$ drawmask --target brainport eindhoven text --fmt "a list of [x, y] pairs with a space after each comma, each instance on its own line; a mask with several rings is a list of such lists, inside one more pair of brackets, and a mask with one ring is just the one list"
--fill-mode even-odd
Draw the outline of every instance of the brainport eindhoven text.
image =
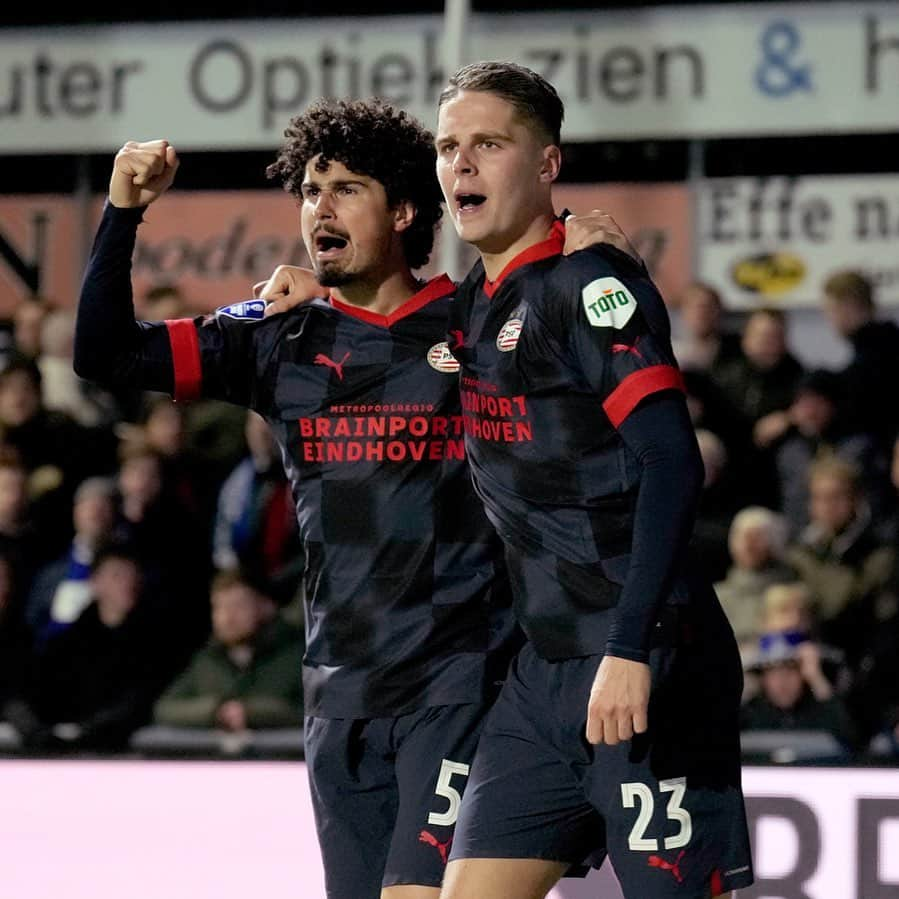
[[383, 415], [328, 417], [303, 417], [298, 420], [303, 460], [308, 462], [407, 461], [458, 459], [464, 456], [464, 435], [493, 442], [512, 443], [532, 440], [531, 422], [483, 418], [476, 414], [424, 416]]

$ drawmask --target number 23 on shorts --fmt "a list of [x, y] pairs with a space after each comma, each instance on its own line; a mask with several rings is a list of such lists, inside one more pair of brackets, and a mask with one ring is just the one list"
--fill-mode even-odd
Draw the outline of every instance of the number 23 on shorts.
[[[639, 809], [636, 821], [627, 840], [629, 849], [636, 851], [659, 851], [659, 839], [646, 836], [646, 830], [652, 820], [655, 802], [653, 793], [649, 786], [641, 782], [621, 783], [622, 801], [624, 808], [633, 808], [639, 804]], [[692, 835], [692, 820], [689, 812], [681, 806], [686, 790], [686, 778], [682, 777], [658, 782], [660, 793], [670, 793], [666, 811], [668, 819], [679, 824], [679, 832], [663, 838], [664, 849], [668, 850], [684, 847], [690, 842]]]

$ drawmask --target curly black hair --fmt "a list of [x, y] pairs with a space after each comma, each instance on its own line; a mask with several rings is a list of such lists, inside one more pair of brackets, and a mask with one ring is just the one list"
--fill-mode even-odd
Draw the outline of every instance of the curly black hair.
[[320, 100], [309, 106], [304, 113], [292, 119], [284, 133], [286, 140], [275, 162], [266, 168], [268, 178], [280, 178], [286, 191], [300, 198], [307, 162], [319, 154], [321, 158], [318, 167], [324, 169], [329, 161], [339, 162], [355, 173], [371, 177], [383, 185], [390, 207], [404, 201], [410, 202], [416, 210], [414, 221], [402, 234], [405, 255], [410, 268], [419, 268], [428, 261], [433, 246], [435, 230], [442, 213], [442, 196], [435, 172], [436, 157], [432, 133], [413, 117], [377, 98], [366, 100]]

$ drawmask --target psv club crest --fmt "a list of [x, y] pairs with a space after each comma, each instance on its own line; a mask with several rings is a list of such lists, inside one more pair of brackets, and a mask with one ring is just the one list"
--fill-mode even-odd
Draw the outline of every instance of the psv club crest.
[[460, 368], [460, 364], [453, 356], [449, 349], [447, 342], [445, 341], [436, 344], [430, 348], [427, 354], [427, 360], [431, 367], [440, 372], [445, 373], [454, 373], [458, 372]]
[[508, 320], [499, 331], [496, 341], [496, 345], [499, 350], [503, 352], [508, 352], [514, 349], [517, 344], [522, 330], [523, 324], [521, 319], [513, 317]]

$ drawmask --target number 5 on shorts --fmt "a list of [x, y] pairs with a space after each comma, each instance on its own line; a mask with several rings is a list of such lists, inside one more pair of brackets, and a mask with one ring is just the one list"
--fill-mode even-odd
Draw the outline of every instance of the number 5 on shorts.
[[[645, 837], [645, 832], [653, 816], [654, 804], [654, 795], [646, 784], [639, 782], [621, 784], [622, 801], [625, 808], [634, 808], [638, 800], [640, 807], [637, 818], [628, 839], [629, 849], [636, 851], [659, 851], [658, 839]], [[659, 782], [659, 790], [663, 793], [671, 793], [667, 806], [667, 816], [669, 820], [677, 821], [680, 827], [678, 833], [664, 838], [664, 846], [666, 850], [681, 848], [688, 844], [692, 836], [692, 820], [688, 811], [680, 805], [686, 791], [686, 778], [681, 777]]]
[[448, 826], [455, 824], [458, 814], [461, 801], [461, 796], [458, 790], [451, 785], [451, 780], [454, 775], [468, 776], [470, 765], [443, 759], [435, 790], [435, 794], [447, 799], [449, 803], [447, 810], [442, 813], [431, 812], [428, 817], [428, 823], [432, 825]]

